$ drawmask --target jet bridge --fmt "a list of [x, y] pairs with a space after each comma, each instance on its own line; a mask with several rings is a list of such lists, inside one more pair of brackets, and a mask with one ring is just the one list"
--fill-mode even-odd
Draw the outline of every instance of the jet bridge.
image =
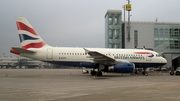
[[173, 70], [174, 70], [178, 67], [180, 67], [180, 52], [163, 52], [159, 54], [164, 57], [167, 61], [167, 65], [166, 63], [165, 67], [170, 68]]

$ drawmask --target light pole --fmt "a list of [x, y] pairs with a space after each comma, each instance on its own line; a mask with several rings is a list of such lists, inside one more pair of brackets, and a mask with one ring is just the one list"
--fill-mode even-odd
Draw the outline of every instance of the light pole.
[[123, 7], [124, 13], [124, 25], [125, 23], [125, 13], [126, 5], [121, 6]]
[[130, 0], [126, 0], [128, 1], [128, 4], [126, 4], [126, 9], [128, 12], [128, 27], [127, 25], [128, 38], [127, 38], [129, 42], [131, 38], [130, 37], [130, 18], [131, 14], [130, 16], [131, 7]]

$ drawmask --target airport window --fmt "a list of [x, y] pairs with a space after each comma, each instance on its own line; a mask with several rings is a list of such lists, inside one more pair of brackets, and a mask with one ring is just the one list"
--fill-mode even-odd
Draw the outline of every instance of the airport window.
[[138, 45], [138, 30], [134, 30], [134, 47], [137, 47]]
[[119, 31], [120, 30], [114, 30], [114, 38], [117, 39], [118, 39]]
[[116, 16], [114, 19], [114, 24], [117, 25], [118, 23], [118, 18]]
[[112, 48], [113, 47], [112, 44], [109, 44], [109, 48]]
[[108, 19], [109, 21], [110, 26], [112, 23], [112, 17], [108, 17], [110, 18]]
[[164, 37], [164, 32], [163, 28], [160, 29], [159, 38], [163, 39]]
[[112, 38], [112, 30], [109, 30], [109, 38]]

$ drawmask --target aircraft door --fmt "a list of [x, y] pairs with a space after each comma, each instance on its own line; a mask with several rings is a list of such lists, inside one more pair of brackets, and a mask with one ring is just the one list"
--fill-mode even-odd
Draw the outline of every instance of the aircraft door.
[[48, 48], [47, 51], [47, 59], [53, 59], [53, 49], [52, 48]]

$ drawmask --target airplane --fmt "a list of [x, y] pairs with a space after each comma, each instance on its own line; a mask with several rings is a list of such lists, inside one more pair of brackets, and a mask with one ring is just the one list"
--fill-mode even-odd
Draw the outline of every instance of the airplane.
[[43, 40], [26, 19], [22, 17], [17, 17], [16, 20], [17, 28], [18, 30], [21, 47], [11, 47], [11, 48], [10, 52], [14, 54], [19, 55], [30, 58], [46, 62], [63, 65], [67, 66], [71, 66], [82, 67], [91, 68], [91, 70], [90, 74], [93, 76], [102, 76], [103, 72], [125, 73], [130, 73], [134, 72], [137, 68], [144, 68], [143, 75], [148, 75], [146, 68], [151, 67], [157, 67], [165, 65], [167, 63], [166, 59], [162, 57], [156, 52], [151, 50], [139, 49], [121, 49], [99, 48], [89, 48], [67, 47], [54, 47], [49, 45], [44, 41]]

